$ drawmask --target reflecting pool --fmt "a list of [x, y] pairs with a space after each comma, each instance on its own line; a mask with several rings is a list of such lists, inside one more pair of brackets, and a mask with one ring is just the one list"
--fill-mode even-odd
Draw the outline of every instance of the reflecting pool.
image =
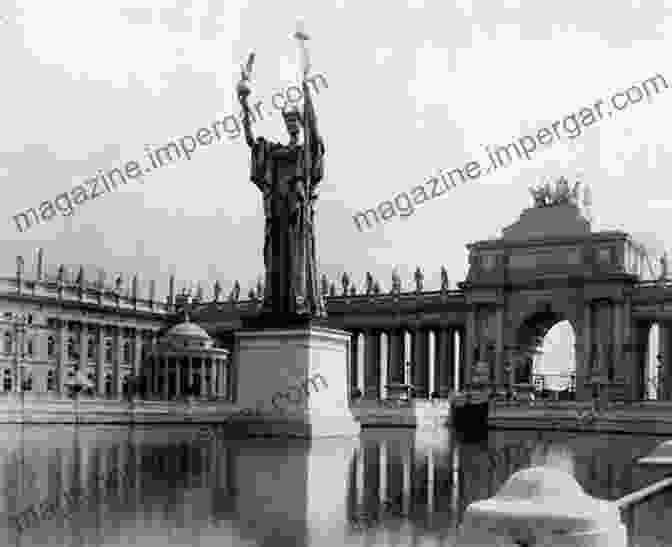
[[[637, 467], [634, 462], [665, 439], [661, 437], [525, 431], [491, 431], [485, 440], [461, 441], [450, 431], [428, 432], [389, 429], [365, 430], [358, 439], [331, 439], [314, 441], [269, 439], [227, 439], [224, 432], [207, 427], [49, 426], [2, 425], [0, 431], [4, 446], [0, 468], [1, 483], [0, 506], [3, 545], [144, 546], [165, 545], [319, 547], [348, 545], [377, 546], [454, 546], [457, 527], [469, 502], [492, 496], [514, 471], [532, 465], [551, 465], [570, 471], [590, 495], [614, 500], [664, 476], [663, 472]], [[672, 493], [665, 492], [626, 514], [632, 545], [644, 547], [672, 545], [672, 501]]]

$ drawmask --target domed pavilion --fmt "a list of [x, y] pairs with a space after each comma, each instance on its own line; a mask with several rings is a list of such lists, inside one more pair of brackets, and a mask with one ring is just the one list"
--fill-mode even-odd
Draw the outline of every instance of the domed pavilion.
[[144, 372], [148, 398], [157, 398], [167, 400], [190, 396], [203, 399], [230, 399], [229, 362], [229, 350], [216, 347], [213, 340], [208, 333], [185, 314], [185, 320], [169, 329], [158, 341], [155, 351], [149, 355]]

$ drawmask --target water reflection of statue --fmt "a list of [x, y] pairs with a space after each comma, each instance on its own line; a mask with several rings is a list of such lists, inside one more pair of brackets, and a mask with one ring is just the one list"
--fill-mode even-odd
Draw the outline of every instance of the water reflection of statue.
[[[243, 109], [242, 120], [247, 144], [251, 150], [251, 180], [259, 188], [263, 197], [265, 220], [264, 258], [266, 291], [261, 313], [277, 316], [323, 316], [325, 312], [323, 300], [320, 294], [316, 263], [314, 223], [314, 206], [318, 197], [317, 188], [324, 175], [323, 162], [325, 147], [317, 128], [317, 121], [309, 89], [304, 77], [302, 88], [304, 96], [303, 113], [295, 107], [284, 110], [283, 116], [289, 137], [287, 145], [254, 136], [250, 120], [251, 112], [248, 102], [249, 88], [248, 81], [254, 56], [251, 56], [237, 90], [240, 103]], [[303, 128], [303, 142], [298, 142]]]

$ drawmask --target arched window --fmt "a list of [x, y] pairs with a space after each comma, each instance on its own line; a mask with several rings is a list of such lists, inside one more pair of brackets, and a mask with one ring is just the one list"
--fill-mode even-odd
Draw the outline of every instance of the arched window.
[[25, 391], [32, 391], [33, 387], [33, 377], [32, 372], [28, 371], [23, 372], [23, 377], [22, 390]]
[[96, 383], [95, 382], [95, 375], [92, 373], [88, 373], [87, 376], [90, 386], [85, 389], [85, 393], [88, 395], [93, 396]]
[[74, 338], [70, 337], [67, 342], [67, 353], [68, 359], [72, 359], [70, 360], [76, 359], [76, 355], [75, 344]]
[[47, 391], [54, 391], [55, 389], [55, 377], [54, 370], [49, 370], [47, 376]]
[[123, 362], [128, 364], [131, 360], [131, 349], [130, 342], [126, 341], [123, 346]]
[[5, 369], [3, 377], [3, 390], [7, 392], [11, 392], [12, 390], [13, 385], [12, 378], [12, 371], [9, 369]]
[[47, 349], [48, 357], [53, 357], [55, 353], [55, 340], [53, 336], [49, 336], [48, 338], [47, 345]]
[[112, 342], [112, 340], [108, 339], [106, 339], [105, 344], [105, 361], [109, 363], [111, 363], [113, 359]]
[[4, 335], [4, 353], [9, 354], [12, 352], [13, 338], [11, 333], [7, 331]]
[[93, 336], [89, 336], [88, 339], [88, 344], [87, 355], [88, 359], [94, 359], [95, 357], [95, 340]]

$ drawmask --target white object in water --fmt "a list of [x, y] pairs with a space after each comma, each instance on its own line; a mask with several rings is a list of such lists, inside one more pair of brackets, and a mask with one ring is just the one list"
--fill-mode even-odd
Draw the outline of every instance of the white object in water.
[[520, 471], [511, 476], [495, 497], [473, 503], [468, 506], [460, 530], [457, 547], [491, 546], [496, 547], [627, 547], [627, 534], [616, 503], [595, 498], [585, 493], [582, 488], [572, 475], [556, 468], [546, 467], [531, 467]]

